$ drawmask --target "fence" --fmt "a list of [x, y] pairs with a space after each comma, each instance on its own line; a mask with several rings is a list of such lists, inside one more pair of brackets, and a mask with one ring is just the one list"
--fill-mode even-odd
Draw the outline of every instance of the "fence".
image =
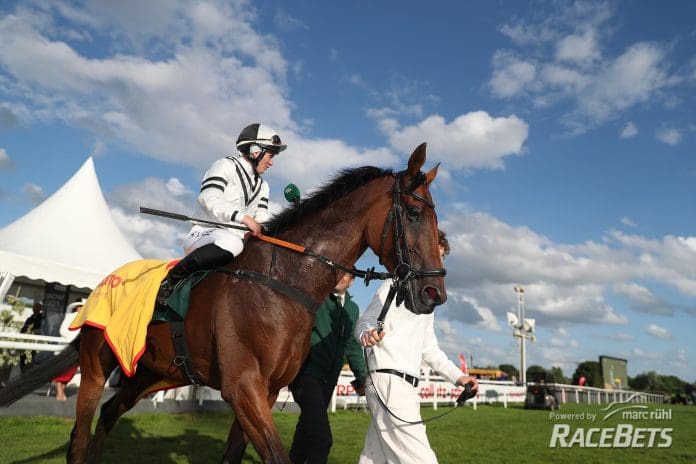
[[[435, 409], [439, 406], [453, 406], [461, 393], [463, 388], [453, 386], [449, 381], [437, 376], [423, 376], [418, 387], [421, 405], [429, 405]], [[514, 385], [513, 382], [479, 381], [479, 393], [469, 403], [475, 408], [481, 403], [492, 403], [501, 402], [506, 408], [508, 403], [523, 403], [525, 396], [525, 387]], [[366, 397], [359, 397], [350, 383], [353, 379], [352, 374], [346, 371], [342, 371], [334, 390], [330, 404], [330, 411], [334, 412], [339, 408], [366, 408]], [[160, 402], [166, 399], [187, 400], [197, 400], [201, 404], [205, 401], [222, 401], [220, 392], [206, 387], [197, 388], [191, 387], [181, 387], [181, 388], [155, 394], [153, 401]], [[294, 401], [291, 393], [286, 386], [280, 392], [275, 404], [282, 405]]]
[[655, 403], [663, 403], [665, 399], [664, 395], [626, 390], [621, 390], [603, 389], [592, 387], [583, 387], [574, 385], [558, 384], [552, 383], [547, 386], [555, 393], [561, 404], [569, 403], [586, 404], [598, 404], [614, 402]]
[[[613, 390], [553, 383], [547, 385], [556, 395], [560, 403], [599, 404], [612, 402], [659, 403], [664, 402], [664, 395], [623, 390]], [[481, 403], [487, 404], [500, 403], [507, 407], [508, 403], [524, 403], [526, 396], [526, 386], [517, 385], [510, 381], [499, 381], [479, 380], [479, 392], [469, 403], [475, 408]], [[462, 387], [455, 387], [448, 381], [437, 375], [422, 376], [418, 387], [421, 405], [431, 405], [435, 410], [439, 405], [452, 406], [462, 391]], [[69, 341], [61, 337], [57, 337], [7, 332], [0, 332], [0, 348], [41, 351], [61, 351]], [[338, 408], [365, 407], [365, 398], [357, 395], [350, 383], [353, 379], [352, 374], [344, 371], [340, 376], [332, 397], [330, 409], [333, 413]], [[153, 401], [159, 402], [165, 399], [196, 399], [201, 403], [205, 401], [222, 401], [219, 391], [208, 388], [182, 387], [169, 392], [159, 392], [152, 397]], [[276, 403], [282, 404], [293, 400], [287, 387], [281, 390]]]
[[70, 340], [60, 337], [29, 334], [14, 332], [0, 331], [0, 348], [21, 350], [44, 351], [49, 351], [60, 352], [67, 344]]

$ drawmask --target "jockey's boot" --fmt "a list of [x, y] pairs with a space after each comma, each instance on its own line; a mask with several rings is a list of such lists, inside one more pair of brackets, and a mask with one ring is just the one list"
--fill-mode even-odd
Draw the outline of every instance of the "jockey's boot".
[[157, 304], [166, 305], [168, 299], [175, 290], [179, 284], [196, 271], [210, 269], [226, 264], [235, 257], [232, 253], [216, 245], [211, 243], [196, 249], [187, 255], [174, 266], [162, 282], [157, 297]]

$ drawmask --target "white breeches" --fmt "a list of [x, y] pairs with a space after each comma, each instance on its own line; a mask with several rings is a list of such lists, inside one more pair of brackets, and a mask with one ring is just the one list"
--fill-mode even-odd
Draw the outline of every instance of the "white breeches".
[[[375, 395], [375, 390], [368, 376], [366, 391], [367, 401], [372, 417], [366, 436], [364, 446], [359, 459], [359, 464], [437, 464], [437, 459], [430, 446], [426, 433], [426, 427], [422, 424], [413, 425], [405, 423], [393, 417], [379, 402]], [[407, 421], [417, 421], [421, 420], [418, 390], [400, 377], [385, 373], [372, 372], [371, 377], [382, 400], [394, 414]]]
[[245, 243], [244, 239], [234, 232], [228, 229], [210, 228], [205, 228], [194, 224], [184, 243], [184, 251], [187, 256], [190, 252], [207, 244], [212, 243], [230, 252], [236, 257], [241, 253], [244, 247]]

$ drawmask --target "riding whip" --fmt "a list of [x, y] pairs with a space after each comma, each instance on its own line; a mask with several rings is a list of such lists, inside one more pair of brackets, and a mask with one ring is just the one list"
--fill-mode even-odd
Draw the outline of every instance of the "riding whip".
[[[148, 214], [182, 221], [202, 223], [220, 227], [232, 228], [240, 230], [249, 231], [248, 227], [241, 225], [224, 223], [195, 218], [190, 217], [182, 214], [175, 213], [143, 207], [140, 207], [140, 212], [144, 214]], [[301, 253], [305, 253], [305, 247], [293, 243], [267, 236], [263, 234], [259, 234], [256, 238], [283, 247], [288, 248]]]

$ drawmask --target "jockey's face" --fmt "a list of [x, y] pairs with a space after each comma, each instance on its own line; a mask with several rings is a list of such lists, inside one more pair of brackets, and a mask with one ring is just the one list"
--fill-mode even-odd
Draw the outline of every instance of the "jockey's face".
[[268, 151], [266, 151], [261, 159], [258, 163], [256, 167], [256, 171], [258, 174], [262, 174], [273, 165], [273, 159], [274, 155]]

